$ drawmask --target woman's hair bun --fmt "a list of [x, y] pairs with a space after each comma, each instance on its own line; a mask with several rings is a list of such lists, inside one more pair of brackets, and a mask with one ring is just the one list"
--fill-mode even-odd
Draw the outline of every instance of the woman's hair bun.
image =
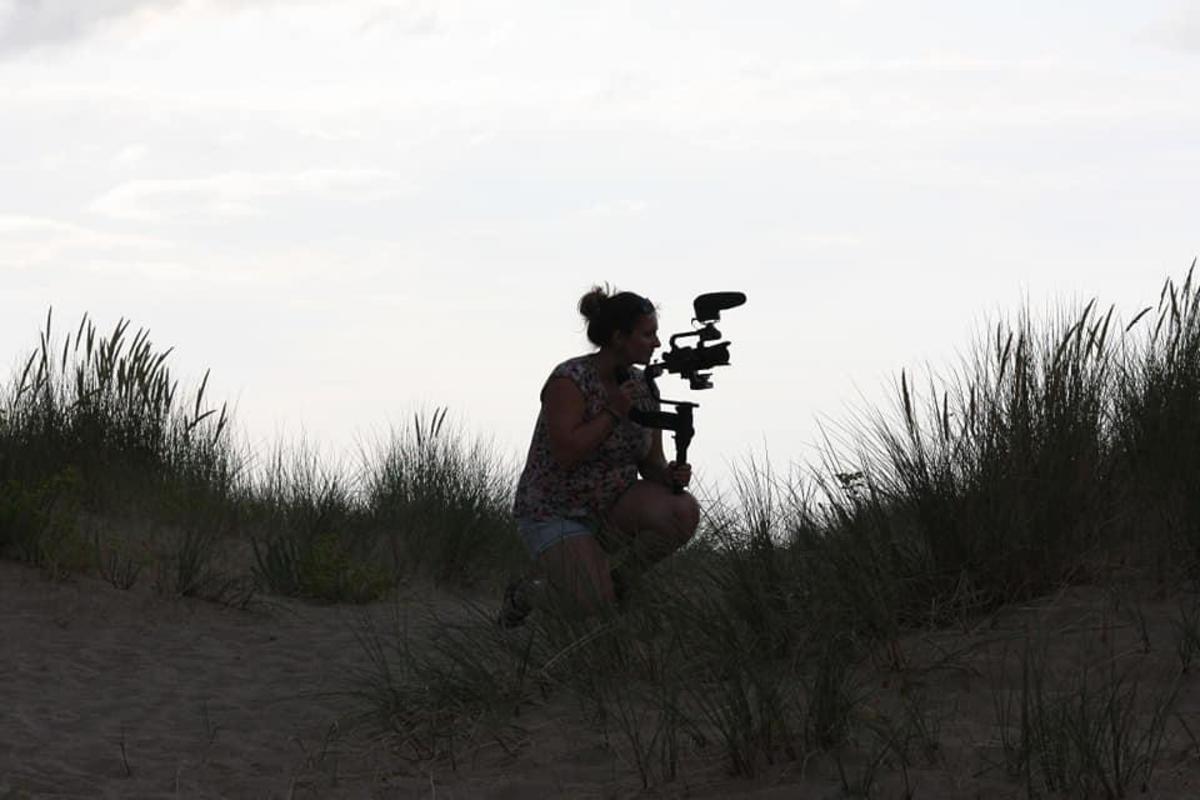
[[599, 286], [595, 286], [580, 299], [578, 308], [581, 315], [590, 321], [596, 320], [599, 315], [602, 306], [609, 296], [605, 288]]
[[638, 319], [643, 315], [655, 313], [655, 307], [649, 300], [633, 292], [625, 291], [615, 293], [607, 286], [593, 286], [591, 290], [580, 298], [578, 309], [587, 322], [587, 338], [594, 344], [602, 348], [609, 342], [614, 332], [620, 331], [626, 334], [631, 333]]

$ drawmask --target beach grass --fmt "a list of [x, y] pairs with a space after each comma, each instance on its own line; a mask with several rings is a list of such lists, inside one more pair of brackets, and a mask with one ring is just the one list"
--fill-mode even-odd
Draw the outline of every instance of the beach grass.
[[[362, 449], [354, 465], [331, 462], [311, 445], [280, 446], [261, 461], [235, 443], [229, 413], [206, 400], [207, 376], [185, 396], [166, 366], [170, 355], [123, 321], [103, 335], [87, 317], [60, 343], [47, 328], [0, 400], [0, 554], [39, 565], [53, 578], [89, 571], [124, 590], [152, 575], [160, 592], [244, 605], [257, 593], [349, 604], [379, 601], [410, 578], [464, 594], [463, 612], [411, 632], [400, 608], [390, 629], [366, 622], [358, 633], [366, 664], [346, 690], [362, 718], [391, 737], [398, 759], [457, 763], [487, 742], [519, 757], [532, 714], [566, 714], [595, 733], [644, 789], [675, 786], [701, 764], [747, 780], [795, 769], [827, 777], [847, 796], [874, 796], [884, 789], [908, 797], [929, 769], [947, 768], [944, 742], [955, 715], [929, 690], [926, 675], [957, 670], [976, 678], [957, 698], [985, 697], [992, 737], [977, 748], [985, 774], [1024, 794], [1120, 797], [1154, 785], [1157, 765], [1191, 729], [1177, 708], [1199, 651], [1196, 606], [1186, 600], [1200, 571], [1200, 289], [1191, 270], [1128, 319], [1095, 301], [1036, 320], [1027, 310], [987, 328], [952, 372], [921, 378], [901, 371], [891, 407], [866, 411], [830, 433], [821, 463], [781, 476], [753, 460], [737, 469], [726, 493], [703, 497], [698, 537], [643, 581], [632, 609], [582, 616], [550, 596], [521, 629], [499, 629], [490, 592], [527, 566], [510, 512], [516, 472], [485, 443], [449, 425], [442, 407]], [[1106, 655], [1086, 669], [1057, 670], [1051, 662], [1065, 656], [1049, 625], [1024, 623], [991, 640], [981, 631], [1010, 611], [1079, 587], [1118, 587], [1140, 580], [1154, 596], [1180, 598], [1170, 647], [1153, 645], [1150, 621], [1131, 603], [1121, 605], [1130, 651], [1112, 649], [1118, 635], [1106, 616]], [[970, 650], [929, 654], [923, 645], [947, 631], [973, 642]]]

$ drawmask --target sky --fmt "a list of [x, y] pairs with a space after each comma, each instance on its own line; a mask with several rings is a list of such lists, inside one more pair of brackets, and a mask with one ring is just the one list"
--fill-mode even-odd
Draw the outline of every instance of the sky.
[[1155, 300], [1164, 278], [1181, 278], [1200, 249], [1200, 3], [1176, 0], [1023, 2], [674, 2], [266, 0], [0, 0], [0, 371], [34, 348], [49, 307], [63, 333], [86, 312], [105, 330], [123, 318], [149, 330], [185, 386], [211, 368], [210, 395], [231, 402], [239, 431], [259, 450], [303, 436], [336, 459], [442, 405], [466, 435], [489, 441], [518, 467], [530, 442], [541, 384], [556, 362], [590, 351], [576, 303], [595, 283], [641, 292], [658, 305], [661, 336], [691, 329], [692, 298], [706, 291], [744, 291], [749, 300], [719, 323], [733, 356], [704, 393], [669, 375], [659, 380], [664, 398], [699, 401], [690, 459], [699, 484], [720, 488], [751, 458], [782, 471], [818, 461], [823, 433], [889, 401], [898, 375], [951, 370], [986, 325], [1027, 305], [1036, 313], [1096, 298], [1127, 318]]

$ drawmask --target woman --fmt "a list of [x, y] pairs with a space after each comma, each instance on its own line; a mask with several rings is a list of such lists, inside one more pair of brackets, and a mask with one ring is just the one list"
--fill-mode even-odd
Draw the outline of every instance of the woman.
[[[649, 363], [658, 345], [656, 312], [652, 302], [630, 291], [609, 295], [598, 286], [581, 298], [578, 311], [587, 319], [587, 336], [599, 351], [566, 360], [555, 367], [541, 390], [541, 408], [515, 498], [514, 513], [522, 540], [551, 585], [590, 612], [621, 601], [634, 577], [690, 540], [699, 524], [699, 506], [690, 493], [673, 493], [672, 486], [687, 486], [691, 477], [690, 465], [665, 461], [661, 430], [642, 427], [629, 418], [630, 409], [659, 410], [646, 374], [632, 365]], [[529, 579], [509, 585], [500, 622], [517, 625], [533, 606]], [[624, 549], [621, 566], [611, 570], [609, 555]]]

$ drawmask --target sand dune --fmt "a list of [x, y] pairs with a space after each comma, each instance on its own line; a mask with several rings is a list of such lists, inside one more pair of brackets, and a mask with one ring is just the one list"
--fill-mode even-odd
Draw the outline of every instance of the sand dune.
[[[273, 599], [241, 611], [201, 600], [165, 598], [146, 588], [123, 592], [91, 577], [50, 582], [36, 569], [0, 561], [0, 797], [241, 798], [291, 797], [502, 798], [579, 797], [842, 797], [828, 758], [776, 764], [752, 781], [728, 777], [720, 758], [690, 758], [685, 775], [653, 792], [644, 792], [630, 764], [565, 706], [542, 705], [522, 717], [515, 745], [481, 742], [454, 763], [407, 760], [367, 726], [353, 724], [353, 700], [344, 694], [348, 676], [368, 665], [355, 631], [364, 614], [385, 625], [396, 606], [332, 607]], [[993, 711], [997, 689], [1018, 689], [1020, 673], [1002, 660], [1032, 620], [1051, 634], [1049, 655], [1059, 673], [1115, 650], [1144, 661], [1143, 695], [1157, 691], [1154, 674], [1170, 675], [1175, 645], [1174, 600], [1146, 601], [1137, 613], [1113, 613], [1110, 593], [1085, 588], [1007, 611], [972, 631], [917, 632], [900, 644], [910, 664], [903, 682], [883, 668], [860, 679], [878, 695], [861, 706], [867, 714], [899, 702], [898, 685], [921, 689], [940, 741], [936, 760], [909, 770], [918, 797], [1023, 797], [1020, 781], [1005, 775]], [[1154, 778], [1154, 797], [1195, 797], [1200, 786], [1200, 750], [1175, 727]], [[1185, 675], [1175, 714], [1200, 732], [1200, 685]], [[438, 615], [465, 615], [462, 600], [418, 586], [399, 602], [419, 610], [419, 598], [435, 597]], [[874, 797], [903, 796], [897, 772], [881, 770]], [[869, 754], [850, 755], [847, 764], [859, 775]], [[423, 613], [414, 613], [417, 637], [433, 632], [421, 629]], [[1150, 654], [1138, 655], [1146, 635], [1154, 642]]]
[[338, 756], [321, 747], [329, 739], [336, 748], [339, 717], [346, 703], [321, 694], [332, 687], [331, 680], [360, 656], [342, 610], [282, 602], [264, 610], [240, 611], [197, 600], [166, 600], [150, 592], [123, 592], [86, 577], [59, 584], [45, 580], [37, 570], [0, 562], [0, 788], [36, 796], [149, 797], [288, 796], [294, 789], [317, 785]]
[[[623, 772], [592, 733], [563, 737], [564, 727], [531, 721], [533, 738], [519, 757], [483, 746], [468, 763], [415, 765], [391, 753], [366, 727], [353, 725], [354, 704], [343, 694], [348, 674], [368, 663], [354, 629], [364, 613], [384, 624], [395, 608], [389, 603], [363, 608], [321, 606], [275, 598], [243, 611], [200, 600], [165, 598], [149, 590], [120, 591], [87, 576], [54, 583], [34, 568], [0, 561], [0, 797], [126, 798], [406, 797], [610, 797], [636, 794], [637, 778]], [[437, 613], [454, 615], [457, 600], [442, 595]]]

